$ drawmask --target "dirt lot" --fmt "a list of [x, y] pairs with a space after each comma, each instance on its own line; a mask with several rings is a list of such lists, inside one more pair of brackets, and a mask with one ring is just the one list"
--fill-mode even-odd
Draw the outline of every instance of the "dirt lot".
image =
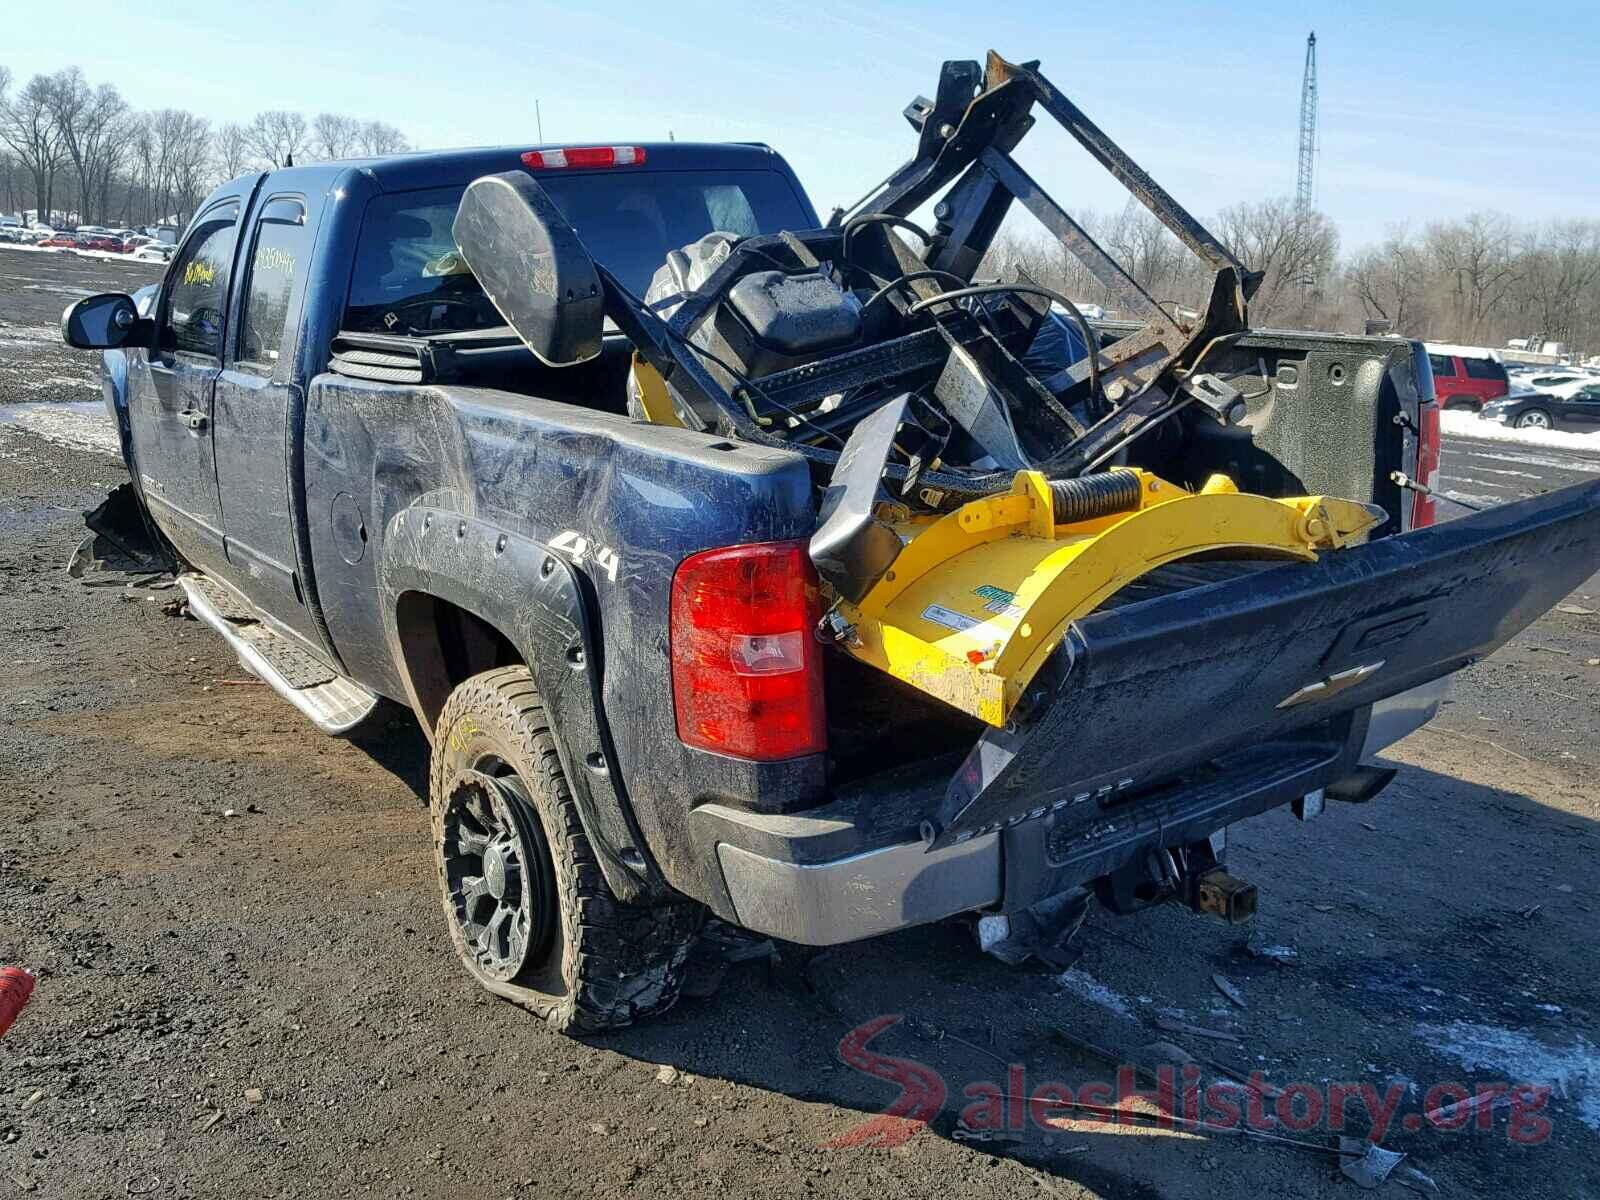
[[[1009, 1091], [1116, 1078], [1115, 1069], [1059, 1036], [1088, 1038], [1122, 1057], [1158, 1038], [1302, 1094], [1340, 1082], [1394, 1090], [1399, 1109], [1384, 1139], [1449, 1195], [1600, 1195], [1600, 998], [1594, 942], [1600, 786], [1600, 616], [1555, 612], [1463, 678], [1437, 723], [1394, 749], [1400, 779], [1370, 806], [1336, 806], [1308, 825], [1280, 811], [1234, 827], [1231, 866], [1263, 891], [1254, 934], [1167, 908], [1130, 921], [1092, 915], [1073, 970], [1010, 969], [978, 952], [967, 928], [952, 923], [799, 959], [735, 964], [713, 996], [686, 1000], [662, 1021], [583, 1044], [553, 1036], [523, 1012], [482, 996], [455, 964], [434, 891], [424, 806], [425, 742], [405, 716], [350, 743], [323, 738], [246, 674], [204, 627], [163, 612], [170, 595], [83, 588], [62, 574], [85, 509], [124, 473], [116, 459], [44, 436], [37, 424], [0, 420], [0, 960], [40, 972], [38, 995], [0, 1047], [0, 1190], [54, 1197], [192, 1196], [943, 1195], [1169, 1197], [1356, 1194], [1326, 1157], [1238, 1138], [1055, 1121], [972, 1142], [956, 1122], [976, 1084]], [[92, 363], [52, 344], [63, 296], [149, 279], [132, 268], [0, 250], [0, 418], [29, 402], [91, 399]], [[901, 1090], [841, 1059], [840, 1040], [868, 1019], [904, 1013], [870, 1048], [938, 1071], [947, 1097], [931, 1126], [893, 1145], [836, 1144]], [[1553, 1084], [1546, 1139], [1521, 1145], [1498, 1110], [1489, 1129], [1441, 1133], [1416, 1119], [1432, 1086], [1447, 1081]], [[1235, 1034], [1237, 1042], [1154, 1030], [1160, 1015]], [[1570, 600], [1600, 610], [1600, 580]], [[1224, 999], [1212, 976], [1231, 982], [1249, 1007]]]

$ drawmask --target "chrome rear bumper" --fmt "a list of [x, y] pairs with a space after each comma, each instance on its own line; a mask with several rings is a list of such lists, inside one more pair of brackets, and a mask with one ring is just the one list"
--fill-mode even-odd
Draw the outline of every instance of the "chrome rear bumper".
[[[796, 861], [774, 857], [719, 839], [715, 849], [737, 922], [751, 930], [806, 945], [825, 946], [850, 942], [972, 911], [999, 907], [1004, 895], [1005, 856], [1001, 834], [990, 834], [930, 852], [921, 841], [908, 841], [825, 861]], [[1374, 704], [1361, 752], [1363, 760], [1413, 732], [1433, 717], [1449, 687], [1447, 677]], [[798, 842], [820, 831], [808, 828], [816, 823], [802, 815], [765, 818], [715, 806], [724, 820]]]

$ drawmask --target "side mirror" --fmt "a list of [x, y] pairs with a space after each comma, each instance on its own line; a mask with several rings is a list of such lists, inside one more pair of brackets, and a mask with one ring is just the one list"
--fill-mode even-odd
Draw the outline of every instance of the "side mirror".
[[118, 293], [105, 293], [82, 299], [68, 306], [62, 315], [62, 335], [66, 345], [80, 349], [106, 349], [145, 344], [150, 323], [140, 318], [136, 304], [129, 295]]
[[557, 367], [577, 364], [595, 358], [602, 351], [603, 291], [594, 262], [568, 222], [535, 179], [520, 171], [477, 178], [465, 191], [451, 229], [456, 245], [492, 303], [541, 363]]

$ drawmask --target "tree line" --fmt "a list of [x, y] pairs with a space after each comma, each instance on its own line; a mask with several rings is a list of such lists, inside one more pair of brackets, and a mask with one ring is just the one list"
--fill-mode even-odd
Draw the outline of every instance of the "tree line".
[[[1265, 273], [1251, 306], [1252, 325], [1361, 333], [1371, 324], [1410, 338], [1503, 348], [1509, 339], [1541, 336], [1580, 354], [1600, 354], [1600, 220], [1578, 219], [1532, 224], [1491, 212], [1391, 229], [1381, 241], [1342, 256], [1338, 226], [1323, 213], [1299, 211], [1289, 197], [1241, 203], [1220, 212], [1209, 227], [1249, 268]], [[1120, 213], [1080, 213], [1079, 224], [1163, 307], [1200, 308], [1210, 283], [1200, 262], [1147, 210], [1132, 201]], [[1115, 310], [1118, 301], [1053, 239], [1008, 229], [995, 245], [984, 270], [999, 275], [1017, 268], [1074, 298]]]
[[0, 64], [0, 214], [37, 210], [40, 221], [129, 227], [168, 222], [183, 225], [213, 186], [253, 169], [317, 160], [394, 153], [410, 148], [404, 133], [388, 123], [324, 112], [309, 120], [298, 111], [264, 111], [245, 123], [216, 123], [183, 109], [136, 110], [111, 83], [92, 85], [77, 66], [19, 82]]

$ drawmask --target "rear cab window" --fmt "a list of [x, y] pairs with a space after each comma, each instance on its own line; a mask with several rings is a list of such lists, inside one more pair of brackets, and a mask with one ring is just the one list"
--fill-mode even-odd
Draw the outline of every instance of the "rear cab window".
[[[777, 172], [761, 170], [659, 171], [615, 171], [540, 176], [538, 180], [575, 229], [592, 256], [641, 298], [668, 253], [716, 230], [741, 236], [807, 227], [812, 223], [787, 179]], [[379, 195], [368, 204], [358, 242], [343, 328], [355, 332], [425, 334], [496, 328], [505, 324], [455, 249], [451, 228], [465, 185]]]

